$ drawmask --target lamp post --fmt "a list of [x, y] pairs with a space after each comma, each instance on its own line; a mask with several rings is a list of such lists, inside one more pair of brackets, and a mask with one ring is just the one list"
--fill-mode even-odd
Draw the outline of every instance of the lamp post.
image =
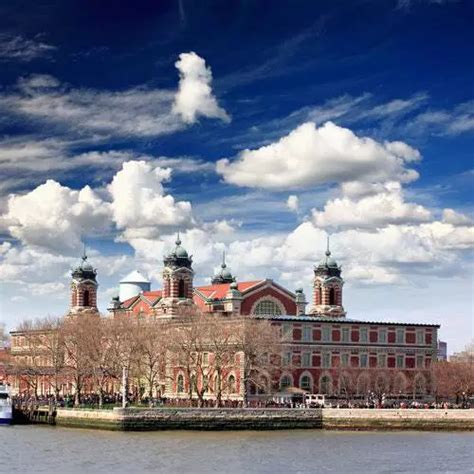
[[127, 368], [123, 365], [122, 374], [122, 408], [126, 408], [127, 404], [127, 386], [128, 372]]

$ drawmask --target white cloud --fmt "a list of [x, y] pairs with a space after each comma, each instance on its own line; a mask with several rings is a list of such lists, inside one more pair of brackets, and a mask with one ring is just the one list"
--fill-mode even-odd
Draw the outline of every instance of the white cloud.
[[3, 217], [12, 236], [18, 239], [24, 244], [39, 247], [47, 248], [54, 252], [61, 252], [76, 251], [80, 248], [82, 235], [100, 233], [108, 228], [110, 211], [108, 205], [102, 201], [90, 187], [86, 186], [78, 191], [63, 186], [53, 180], [48, 180], [46, 183], [23, 195], [11, 195], [7, 204], [7, 212]]
[[178, 91], [167, 89], [155, 89], [145, 86], [134, 87], [120, 91], [98, 90], [87, 88], [74, 88], [67, 84], [63, 84], [52, 75], [38, 74], [20, 78], [15, 91], [7, 91], [0, 94], [0, 111], [11, 117], [22, 116], [39, 123], [48, 124], [50, 133], [53, 126], [56, 133], [65, 133], [91, 142], [95, 142], [113, 137], [151, 137], [176, 132], [197, 121], [200, 116], [230, 121], [229, 115], [219, 106], [211, 88], [212, 76], [210, 68], [206, 67], [205, 60], [194, 53], [182, 53], [175, 66], [181, 71]]
[[175, 64], [180, 74], [179, 89], [176, 94], [173, 106], [173, 112], [181, 117], [184, 122], [189, 124], [195, 123], [200, 116], [211, 118], [217, 118], [229, 123], [230, 118], [226, 111], [218, 105], [217, 100], [211, 90], [212, 74], [210, 67], [206, 67], [205, 60], [193, 52], [188, 53], [181, 53], [178, 60]]
[[418, 151], [400, 142], [392, 142], [380, 143], [370, 138], [357, 136], [350, 130], [328, 122], [318, 128], [312, 123], [308, 122], [299, 126], [289, 134], [278, 141], [255, 150], [244, 150], [234, 160], [222, 159], [217, 162], [217, 172], [223, 176], [226, 182], [241, 186], [258, 187], [270, 189], [289, 189], [335, 182], [357, 181], [385, 181], [390, 180], [409, 182], [418, 178], [418, 174], [415, 170], [407, 168], [406, 164], [420, 158]]
[[[394, 182], [384, 184], [384, 189], [373, 195], [366, 196], [356, 200], [345, 196], [327, 201], [322, 211], [313, 210], [313, 220], [316, 226], [320, 227], [355, 228], [370, 228], [383, 226], [389, 224], [403, 224], [429, 221], [431, 217], [430, 211], [418, 204], [404, 202], [401, 184]], [[354, 193], [354, 189], [350, 189], [350, 193]]]
[[473, 221], [470, 217], [461, 213], [457, 212], [452, 209], [448, 208], [443, 210], [442, 218], [443, 222], [451, 224], [455, 226], [472, 225]]
[[10, 36], [6, 34], [0, 34], [0, 61], [13, 60], [24, 62], [28, 62], [38, 58], [48, 56], [52, 51], [56, 50], [56, 47], [50, 44], [45, 43], [36, 39], [28, 39], [22, 36], [23, 35]]
[[144, 237], [149, 238], [158, 234], [166, 228], [188, 227], [193, 221], [191, 203], [184, 201], [176, 202], [173, 196], [164, 194], [163, 182], [169, 180], [171, 175], [171, 169], [158, 167], [144, 161], [132, 161], [123, 163], [122, 169], [116, 174], [107, 188], [112, 197], [111, 208], [114, 220], [118, 228], [126, 230], [123, 235], [125, 239]]
[[297, 212], [299, 207], [299, 200], [298, 196], [294, 195], [290, 195], [287, 200], [286, 204], [288, 208], [289, 209], [294, 212]]

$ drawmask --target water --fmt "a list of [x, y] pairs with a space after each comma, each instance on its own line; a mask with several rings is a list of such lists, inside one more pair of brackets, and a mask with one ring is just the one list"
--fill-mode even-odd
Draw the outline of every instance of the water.
[[474, 433], [398, 432], [344, 432], [313, 430], [262, 432], [191, 432], [179, 431], [136, 433], [113, 432], [41, 426], [14, 426], [0, 428], [0, 473], [39, 473], [43, 472], [80, 473], [135, 473], [146, 472], [191, 474], [198, 473], [327, 473], [435, 473], [474, 472], [473, 463]]

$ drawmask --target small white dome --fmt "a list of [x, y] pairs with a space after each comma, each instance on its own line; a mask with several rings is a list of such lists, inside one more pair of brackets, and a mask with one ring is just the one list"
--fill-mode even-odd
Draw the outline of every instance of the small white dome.
[[137, 270], [133, 271], [121, 280], [120, 283], [150, 283], [150, 281], [142, 274]]

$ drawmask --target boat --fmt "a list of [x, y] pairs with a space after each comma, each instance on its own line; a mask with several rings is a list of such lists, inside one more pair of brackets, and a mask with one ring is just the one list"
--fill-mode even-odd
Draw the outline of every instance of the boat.
[[11, 424], [13, 416], [12, 403], [12, 399], [10, 394], [10, 390], [8, 385], [0, 383], [0, 424]]

